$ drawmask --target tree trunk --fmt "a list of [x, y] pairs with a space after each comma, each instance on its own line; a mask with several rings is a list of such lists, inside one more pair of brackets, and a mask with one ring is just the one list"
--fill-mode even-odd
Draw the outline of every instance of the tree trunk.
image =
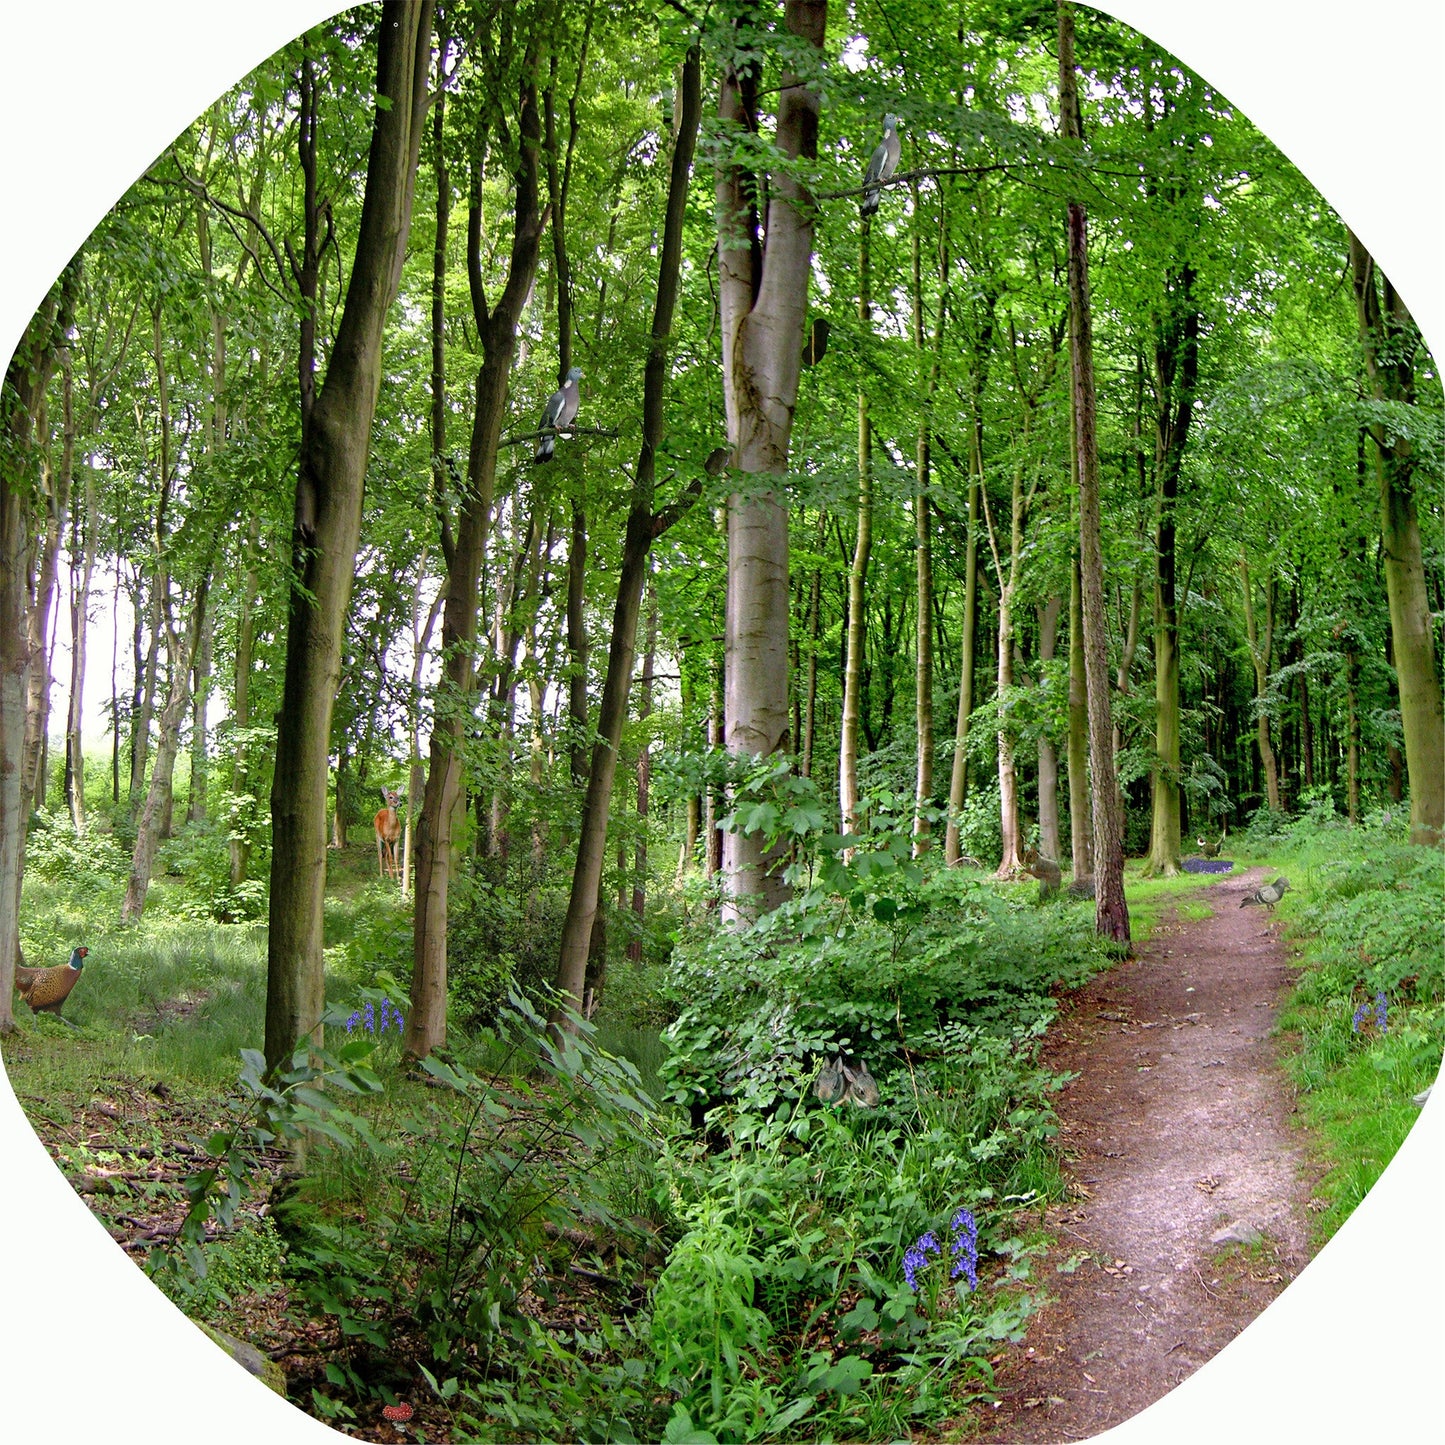
[[1253, 599], [1253, 589], [1247, 561], [1241, 554], [1240, 568], [1248, 644], [1255, 675], [1256, 734], [1260, 763], [1263, 771], [1268, 808], [1274, 813], [1281, 810], [1277, 759], [1271, 742], [1269, 716], [1266, 707], [1269, 677], [1271, 672], [1275, 612], [1273, 579], [1267, 580], [1264, 588], [1265, 622], [1263, 637], [1259, 636]]
[[144, 786], [149, 755], [150, 734], [157, 681], [159, 641], [161, 631], [160, 600], [165, 579], [159, 574], [152, 578], [149, 601], [149, 643], [141, 654], [142, 624], [139, 609], [136, 618], [136, 654], [138, 662], [145, 658], [136, 676], [136, 691], [132, 714], [129, 795], [129, 806], [133, 820], [140, 804]]
[[[769, 180], [765, 244], [759, 235], [756, 179], [728, 161], [718, 169], [716, 191], [724, 396], [734, 467], [747, 478], [779, 478], [786, 473], [801, 359], [814, 226], [813, 199], [796, 175], [782, 168]], [[784, 502], [764, 481], [728, 497], [729, 555], [726, 633], [726, 747], [735, 758], [768, 757], [787, 746], [788, 514]], [[758, 835], [733, 831], [724, 840], [724, 867], [730, 920], [775, 907], [786, 895], [778, 864]], [[786, 158], [816, 158], [820, 98], [786, 70], [778, 93], [774, 145]], [[730, 134], [758, 133], [758, 76], [755, 63], [726, 69], [718, 108], [723, 129]], [[784, 0], [784, 27], [792, 39], [821, 53], [826, 26], [827, 0]], [[738, 22], [758, 19], [756, 3], [741, 10]]]
[[[233, 691], [232, 734], [242, 733], [251, 726], [249, 690], [254, 642], [254, 611], [258, 588], [256, 557], [259, 540], [259, 519], [252, 515], [247, 537], [243, 580], [238, 619]], [[233, 889], [247, 877], [251, 847], [248, 826], [233, 826], [229, 846], [230, 880]], [[238, 798], [249, 798], [252, 787], [248, 769], [246, 741], [242, 739], [236, 742], [231, 791]], [[248, 823], [254, 806], [248, 802], [236, 804], [242, 815], [236, 823]]]
[[[1126, 946], [1130, 941], [1128, 909], [1123, 886], [1123, 843], [1121, 810], [1113, 750], [1100, 511], [1100, 494], [1087, 245], [1087, 215], [1081, 202], [1070, 199], [1067, 210], [1068, 270], [1073, 411], [1079, 482], [1081, 578], [1085, 666], [1092, 775], [1096, 894], [1096, 931]], [[1065, 137], [1082, 146], [1082, 132], [1074, 57], [1074, 17], [1070, 0], [1059, 0], [1059, 53], [1062, 129]]]
[[28, 513], [34, 486], [32, 438], [36, 416], [70, 324], [80, 265], [79, 258], [70, 262], [25, 331], [7, 368], [0, 403], [0, 437], [8, 455], [0, 471], [0, 1036], [14, 1033], [12, 998], [15, 965], [19, 956], [19, 917], [27, 815], [23, 795], [26, 700], [30, 659], [25, 613], [27, 587], [24, 560], [28, 546]]
[[323, 1001], [322, 916], [326, 863], [326, 798], [332, 712], [339, 679], [343, 632], [359, 537], [371, 429], [380, 387], [382, 332], [399, 280], [410, 222], [419, 147], [427, 112], [432, 0], [385, 0], [379, 32], [375, 113], [357, 246], [327, 373], [303, 434], [294, 512], [292, 547], [294, 582], [290, 594], [284, 688], [278, 731], [271, 803], [273, 828], [265, 1050], [268, 1067], [276, 1069], [307, 1034], [320, 1042]]
[[961, 861], [960, 822], [967, 796], [968, 772], [967, 745], [969, 719], [973, 708], [974, 662], [977, 624], [978, 567], [977, 562], [977, 537], [980, 518], [979, 511], [981, 451], [979, 420], [976, 416], [971, 427], [970, 481], [965, 566], [965, 596], [962, 629], [962, 651], [949, 796], [949, 813], [945, 837], [945, 862], [952, 867]]
[[208, 768], [206, 719], [212, 669], [212, 649], [213, 619], [208, 617], [202, 633], [196, 658], [193, 700], [190, 786], [187, 813], [187, 822], [205, 821], [207, 815]]
[[635, 474], [619, 572], [608, 661], [579, 832], [578, 848], [560, 948], [556, 987], [561, 998], [549, 1017], [553, 1030], [572, 1028], [583, 1009], [587, 965], [598, 907], [611, 797], [631, 681], [639, 615], [652, 542], [682, 513], [684, 503], [696, 498], [700, 485], [660, 513], [653, 511], [656, 452], [664, 433], [664, 404], [669, 348], [681, 266], [684, 211], [701, 112], [700, 52], [696, 44], [688, 53], [682, 69], [680, 119], [672, 156], [652, 330], [644, 377], [642, 441]]
[[1199, 315], [1194, 302], [1194, 270], [1186, 263], [1168, 278], [1167, 290], [1174, 299], [1174, 310], [1160, 321], [1155, 342], [1155, 371], [1159, 403], [1156, 420], [1155, 471], [1157, 482], [1154, 618], [1156, 720], [1152, 796], [1151, 841], [1145, 874], [1172, 876], [1180, 871], [1181, 836], [1179, 634], [1176, 588], [1176, 513], [1180, 476], [1191, 423], [1198, 376]]
[[1082, 882], [1093, 877], [1091, 806], [1088, 772], [1089, 727], [1085, 675], [1080, 562], [1076, 553], [1071, 569], [1069, 670], [1069, 731], [1067, 765], [1071, 836], [1071, 865], [1073, 881]]
[[[636, 767], [636, 813], [638, 829], [634, 860], [634, 879], [631, 900], [636, 932], [627, 947], [628, 958], [638, 963], [643, 957], [642, 934], [646, 910], [647, 832], [649, 813], [650, 764], [650, 747], [648, 739], [644, 735], [639, 751]], [[657, 635], [657, 607], [655, 595], [649, 598], [646, 645], [641, 682], [641, 693], [637, 714], [639, 722], [645, 722], [651, 713], [655, 650]]]
[[[848, 582], [848, 619], [846, 633], [846, 658], [839, 759], [839, 796], [842, 832], [855, 834], [859, 828], [857, 778], [863, 654], [866, 640], [867, 605], [865, 588], [872, 535], [871, 431], [867, 395], [860, 390], [857, 401], [858, 419], [857, 457], [859, 485], [855, 544]], [[870, 277], [870, 248], [871, 218], [865, 216], [861, 221], [859, 317], [867, 329], [871, 316]]]
[[59, 356], [63, 394], [62, 449], [58, 473], [49, 463], [49, 439], [43, 394], [39, 407], [42, 495], [45, 510], [44, 530], [39, 540], [34, 596], [27, 615], [27, 638], [31, 659], [26, 701], [25, 812], [44, 806], [46, 789], [45, 765], [52, 678], [50, 660], [53, 643], [56, 585], [60, 545], [68, 519], [73, 470], [75, 432], [72, 399], [72, 371], [69, 348], [62, 346]]
[[[720, 873], [723, 866], [723, 833], [718, 825], [722, 814], [719, 788], [709, 783], [704, 797], [704, 874], [709, 880]], [[722, 664], [715, 664], [710, 669], [709, 711], [707, 725], [708, 748], [713, 751], [720, 751], [726, 745], [723, 712], [724, 681]]]
[[[78, 837], [85, 837], [86, 821], [84, 791], [83, 702], [88, 632], [88, 611], [95, 558], [95, 492], [92, 468], [86, 467], [82, 541], [82, 517], [77, 515], [73, 525], [72, 558], [71, 634], [72, 638], [71, 673], [67, 719], [65, 790], [74, 828]], [[81, 554], [78, 586], [76, 582], [75, 556]]]
[[[808, 646], [801, 746], [801, 772], [803, 777], [812, 778], [816, 726], [817, 694], [817, 653], [820, 625], [821, 597], [821, 562], [811, 570], [807, 628]], [[826, 512], [820, 509], [816, 549], [820, 553], [823, 547]]]
[[479, 129], [473, 155], [468, 219], [467, 264], [471, 298], [483, 360], [475, 382], [475, 406], [468, 461], [468, 484], [454, 543], [447, 523], [441, 536], [448, 577], [442, 636], [446, 706], [436, 710], [431, 737], [429, 766], [417, 839], [417, 863], [411, 1001], [405, 1044], [406, 1053], [420, 1059], [446, 1042], [448, 892], [453, 861], [454, 829], [464, 799], [461, 748], [476, 677], [473, 655], [478, 633], [479, 587], [495, 492], [496, 470], [518, 324], [536, 272], [544, 224], [539, 195], [539, 167], [542, 133], [536, 85], [537, 55], [532, 50], [524, 62], [519, 99], [519, 123], [522, 139], [514, 181], [513, 237], [506, 280], [494, 306], [489, 309], [484, 292], [482, 248], [482, 195], [484, 143]]
[[1357, 696], [1359, 667], [1357, 654], [1351, 645], [1346, 652], [1347, 750], [1346, 772], [1347, 782], [1347, 815], [1351, 826], [1358, 825], [1360, 818], [1359, 759], [1360, 741], [1360, 725]]
[[[916, 583], [915, 708], [917, 744], [915, 778], [914, 858], [921, 856], [929, 846], [933, 826], [923, 812], [932, 806], [934, 787], [933, 640], [932, 628], [933, 594], [930, 481], [931, 461], [931, 410], [940, 374], [949, 269], [948, 246], [944, 226], [946, 207], [940, 206], [939, 272], [942, 283], [934, 340], [920, 412], [916, 459], [916, 491], [914, 500]], [[918, 187], [912, 186], [914, 215], [912, 243], [914, 342], [922, 371], [925, 342], [922, 281], [922, 246]]]
[[172, 790], [174, 766], [179, 748], [180, 726], [191, 700], [191, 675], [206, 623], [208, 578], [203, 575], [192, 603], [191, 619], [184, 647], [172, 631], [169, 636], [170, 672], [168, 695], [160, 717], [156, 754], [145, 802], [139, 818], [127, 888], [119, 917], [123, 925], [140, 920], [151, 877], [157, 843], [163, 835], [162, 822]]
[[[1415, 491], [1416, 455], [1408, 435], [1391, 434], [1382, 421], [1369, 426], [1374, 443], [1381, 512], [1382, 550], [1410, 790], [1411, 841], [1418, 844], [1437, 844], [1445, 833], [1445, 729]], [[1383, 301], [1376, 286], [1376, 263], [1352, 232], [1348, 233], [1359, 329], [1374, 399], [1412, 406], [1415, 402], [1414, 357], [1420, 342], [1413, 318], [1387, 278], [1382, 277]]]
[[[1045, 734], [1041, 733], [1038, 746], [1038, 781], [1039, 853], [1057, 862], [1062, 860], [1058, 796], [1058, 760], [1054, 742]], [[1039, 629], [1039, 658], [1041, 665], [1052, 661], [1055, 655], [1058, 621], [1062, 606], [1062, 597], [1054, 596], [1036, 609]]]

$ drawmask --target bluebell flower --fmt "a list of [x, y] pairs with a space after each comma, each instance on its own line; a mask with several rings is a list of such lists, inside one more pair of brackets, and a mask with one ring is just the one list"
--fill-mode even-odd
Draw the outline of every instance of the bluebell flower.
[[1381, 990], [1376, 996], [1375, 1018], [1378, 1030], [1382, 1034], [1387, 1033], [1387, 1018], [1388, 1014], [1386, 996]]
[[917, 1293], [917, 1272], [927, 1265], [927, 1256], [915, 1248], [911, 1248], [904, 1254], [904, 1272], [906, 1282], [911, 1290]]
[[1365, 1019], [1370, 1011], [1370, 1006], [1367, 1002], [1363, 1002], [1355, 1009], [1352, 1021], [1352, 1031], [1358, 1033]]
[[967, 1279], [970, 1290], [977, 1289], [977, 1224], [973, 1215], [967, 1208], [959, 1208], [951, 1222], [952, 1237], [950, 1247], [953, 1263], [949, 1277], [955, 1281], [961, 1276]]
[[918, 1289], [917, 1276], [928, 1264], [930, 1255], [941, 1255], [942, 1251], [935, 1235], [931, 1230], [921, 1235], [912, 1247], [905, 1252], [903, 1264], [906, 1283], [916, 1293]]
[[353, 1012], [348, 1018], [346, 1022], [346, 1029], [349, 1035], [360, 1022], [360, 1012]]
[[375, 1033], [375, 1025], [374, 1006], [369, 999], [363, 1007], [363, 1019], [366, 1030], [370, 1033]]

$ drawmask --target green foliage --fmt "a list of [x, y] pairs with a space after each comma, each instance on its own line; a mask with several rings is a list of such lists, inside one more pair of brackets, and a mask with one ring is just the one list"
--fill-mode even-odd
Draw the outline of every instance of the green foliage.
[[273, 1222], [266, 1218], [258, 1219], [243, 1218], [232, 1233], [203, 1243], [202, 1251], [206, 1267], [203, 1274], [178, 1287], [176, 1275], [169, 1271], [157, 1271], [156, 1280], [192, 1317], [223, 1324], [227, 1311], [245, 1295], [269, 1295], [282, 1287], [286, 1250]]
[[364, 1119], [340, 1107], [323, 1090], [329, 1086], [357, 1096], [379, 1091], [382, 1083], [363, 1061], [371, 1051], [367, 1041], [352, 1041], [331, 1052], [303, 1045], [295, 1051], [288, 1067], [267, 1074], [264, 1056], [255, 1050], [241, 1050], [240, 1095], [229, 1127], [214, 1131], [208, 1139], [194, 1141], [215, 1161], [184, 1181], [189, 1205], [173, 1246], [157, 1247], [149, 1257], [151, 1272], [166, 1276], [168, 1288], [188, 1294], [207, 1276], [208, 1263], [203, 1246], [212, 1220], [222, 1232], [234, 1227], [237, 1208], [253, 1188], [261, 1155], [269, 1146], [288, 1147], [305, 1137], [321, 1136], [346, 1149], [357, 1141], [375, 1142]]
[[484, 871], [472, 871], [455, 880], [448, 915], [450, 1013], [465, 1030], [483, 1027], [494, 1021], [513, 986], [535, 1001], [542, 998], [555, 977], [567, 896], [560, 888], [535, 889], [518, 896], [511, 887], [510, 875], [496, 880]]
[[189, 890], [169, 905], [186, 916], [197, 918], [211, 918], [224, 923], [251, 921], [265, 916], [269, 892], [262, 870], [263, 861], [252, 855], [252, 875], [233, 886], [230, 877], [230, 831], [208, 821], [187, 823], [157, 851], [158, 871], [185, 880]]
[[[1276, 854], [1306, 872], [1301, 886], [1280, 905], [1291, 932], [1302, 943], [1304, 969], [1280, 1025], [1295, 1043], [1289, 1066], [1302, 1093], [1301, 1109], [1317, 1136], [1329, 1169], [1318, 1189], [1327, 1207], [1313, 1219], [1321, 1243], [1334, 1232], [1378, 1178], [1419, 1114], [1412, 1097], [1436, 1079], [1445, 1049], [1445, 964], [1439, 941], [1445, 934], [1445, 860], [1438, 849], [1408, 846], [1389, 837], [1400, 823], [1376, 813], [1366, 828], [1351, 831], [1337, 822], [1304, 819], [1290, 829], [1285, 848]], [[1380, 1028], [1380, 1001], [1383, 997], [1385, 1026]]]
[[112, 894], [128, 875], [130, 860], [128, 852], [112, 834], [93, 830], [85, 838], [77, 838], [67, 814], [41, 811], [32, 820], [26, 843], [26, 873], [47, 881], [64, 882], [81, 902]]

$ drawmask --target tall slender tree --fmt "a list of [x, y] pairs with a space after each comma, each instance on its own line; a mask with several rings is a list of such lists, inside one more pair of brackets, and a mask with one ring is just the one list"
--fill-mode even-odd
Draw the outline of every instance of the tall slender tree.
[[[1083, 203], [1071, 197], [1067, 206], [1069, 320], [1074, 440], [1078, 462], [1081, 581], [1085, 672], [1089, 720], [1097, 931], [1126, 946], [1130, 939], [1128, 910], [1123, 887], [1123, 828], [1113, 745], [1100, 513], [1100, 489], [1089, 277], [1087, 214]], [[1083, 138], [1074, 54], [1074, 12], [1070, 0], [1059, 0], [1058, 18], [1061, 124], [1063, 135], [1082, 149]]]
[[323, 1004], [322, 913], [326, 865], [326, 804], [332, 712], [340, 677], [342, 632], [355, 566], [371, 431], [380, 388], [383, 327], [398, 287], [410, 224], [419, 151], [425, 127], [431, 57], [432, 0], [384, 0], [379, 25], [375, 110], [358, 238], [341, 318], [324, 379], [304, 431], [293, 515], [292, 566], [283, 697], [279, 719], [271, 805], [273, 829], [265, 1048], [268, 1067], [276, 1068], [307, 1034], [319, 1039]]

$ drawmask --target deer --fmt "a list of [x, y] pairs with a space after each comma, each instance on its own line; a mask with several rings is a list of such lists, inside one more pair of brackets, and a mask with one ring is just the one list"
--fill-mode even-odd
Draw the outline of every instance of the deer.
[[397, 853], [397, 846], [401, 833], [401, 821], [396, 810], [398, 795], [396, 791], [382, 788], [381, 795], [385, 806], [374, 815], [374, 826], [377, 842], [379, 877], [385, 877], [389, 874], [394, 880], [400, 881]]

